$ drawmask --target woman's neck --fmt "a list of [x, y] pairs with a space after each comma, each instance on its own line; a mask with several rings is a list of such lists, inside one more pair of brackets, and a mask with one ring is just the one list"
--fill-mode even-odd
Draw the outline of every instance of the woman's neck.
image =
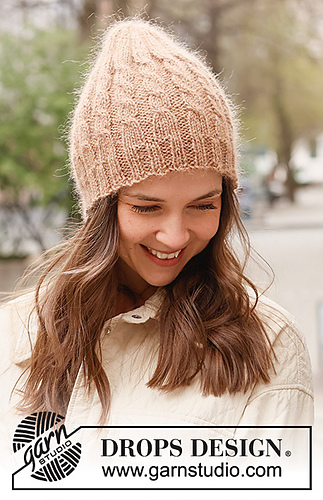
[[117, 314], [127, 312], [142, 305], [154, 294], [157, 289], [157, 287], [151, 285], [144, 280], [136, 273], [129, 266], [119, 259], [117, 263], [118, 283]]
[[116, 315], [128, 312], [144, 304], [146, 300], [152, 296], [156, 289], [156, 288], [149, 285], [147, 287], [141, 294], [136, 293], [124, 285], [119, 285], [118, 290], [118, 295], [116, 307]]

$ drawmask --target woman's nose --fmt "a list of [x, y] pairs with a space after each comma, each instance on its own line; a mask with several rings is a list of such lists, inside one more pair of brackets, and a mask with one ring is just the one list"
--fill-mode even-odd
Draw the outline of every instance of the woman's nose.
[[176, 216], [174, 217], [170, 217], [165, 220], [162, 225], [155, 234], [156, 240], [166, 246], [170, 250], [177, 250], [185, 247], [188, 242], [190, 238], [190, 233], [186, 223], [185, 222], [183, 217]]

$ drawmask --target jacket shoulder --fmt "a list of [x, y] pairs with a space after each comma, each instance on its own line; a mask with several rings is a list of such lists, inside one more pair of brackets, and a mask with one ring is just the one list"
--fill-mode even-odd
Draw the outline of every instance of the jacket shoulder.
[[300, 330], [293, 316], [282, 307], [271, 300], [262, 296], [257, 305], [257, 311], [266, 328], [267, 335], [272, 346], [274, 358], [274, 369], [271, 378], [270, 386], [259, 387], [258, 391], [265, 390], [266, 387], [271, 390], [280, 388], [283, 389], [293, 389], [306, 392], [312, 397], [312, 376], [311, 363], [305, 337]]
[[12, 363], [19, 364], [29, 359], [31, 351], [32, 340], [37, 335], [37, 324], [35, 315], [33, 313], [35, 302], [34, 292], [29, 292], [0, 305], [0, 337], [2, 354], [0, 357], [0, 374], [7, 370]]

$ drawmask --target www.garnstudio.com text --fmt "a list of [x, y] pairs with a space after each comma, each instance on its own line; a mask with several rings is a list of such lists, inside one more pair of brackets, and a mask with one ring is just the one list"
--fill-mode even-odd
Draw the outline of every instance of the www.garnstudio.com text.
[[280, 466], [249, 466], [242, 469], [235, 465], [229, 466], [228, 462], [222, 462], [216, 466], [208, 466], [200, 464], [187, 466], [183, 465], [175, 465], [169, 466], [165, 465], [145, 467], [146, 466], [102, 466], [102, 471], [105, 478], [130, 478], [149, 478], [150, 481], [156, 481], [160, 478], [193, 478], [197, 477], [202, 478], [212, 477], [216, 478], [224, 477], [228, 478], [245, 477], [251, 478], [254, 477], [261, 478], [266, 477], [273, 478], [282, 476], [282, 471]]

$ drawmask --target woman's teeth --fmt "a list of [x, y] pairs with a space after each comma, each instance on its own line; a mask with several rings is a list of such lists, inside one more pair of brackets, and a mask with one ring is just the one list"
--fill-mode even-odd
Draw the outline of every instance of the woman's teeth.
[[166, 259], [170, 259], [177, 258], [179, 255], [181, 251], [181, 250], [178, 251], [173, 253], [167, 254], [159, 252], [150, 248], [146, 247], [149, 253], [150, 253], [155, 256], [159, 259], [165, 260]]

